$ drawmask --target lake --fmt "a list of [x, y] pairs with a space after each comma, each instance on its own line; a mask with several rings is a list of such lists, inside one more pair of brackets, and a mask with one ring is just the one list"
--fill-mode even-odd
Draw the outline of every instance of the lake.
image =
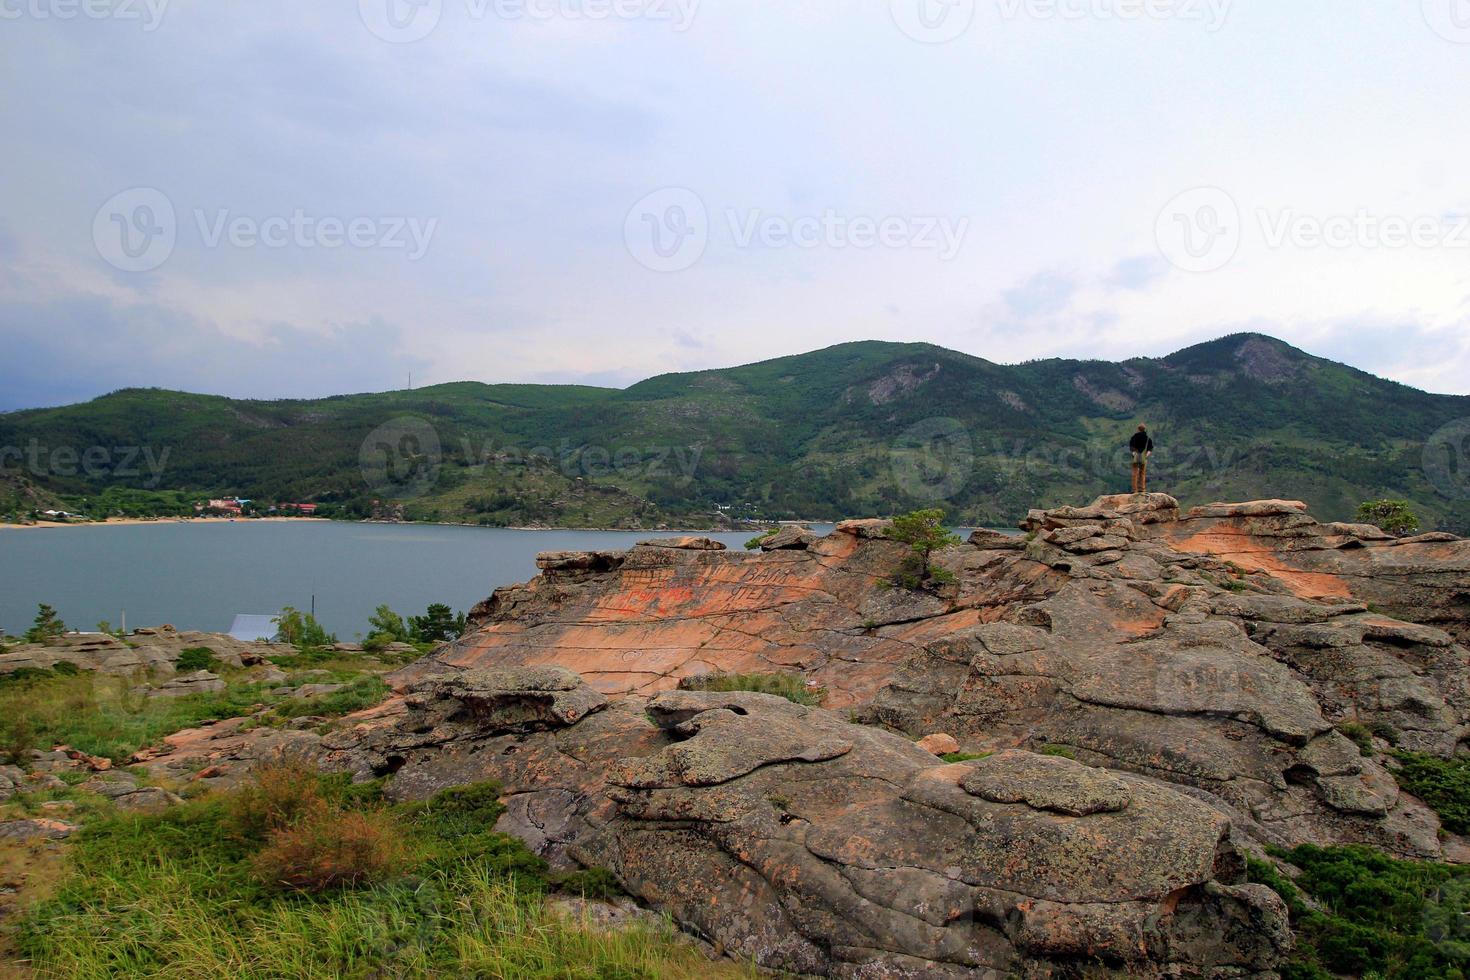
[[[365, 632], [369, 615], [384, 602], [402, 615], [421, 614], [429, 603], [441, 602], [465, 612], [500, 586], [527, 580], [536, 574], [534, 556], [540, 551], [626, 548], [669, 532], [533, 531], [454, 526], [244, 521], [204, 524], [175, 523], [0, 531], [0, 628], [13, 635], [28, 629], [40, 601], [54, 606], [71, 629], [92, 630], [101, 619], [119, 627], [124, 610], [129, 628], [171, 624], [182, 630], [227, 631], [237, 613], [273, 614], [288, 605], [315, 611], [323, 626], [346, 642]], [[739, 550], [755, 531], [709, 535]]]

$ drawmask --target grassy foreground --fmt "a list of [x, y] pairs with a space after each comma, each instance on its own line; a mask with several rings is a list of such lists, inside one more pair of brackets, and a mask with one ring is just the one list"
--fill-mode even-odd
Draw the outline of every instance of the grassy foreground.
[[128, 977], [201, 978], [358, 977], [603, 978], [614, 980], [745, 977], [754, 975], [733, 964], [711, 962], [665, 923], [604, 930], [547, 905], [550, 892], [596, 896], [612, 886], [605, 872], [557, 875], [516, 840], [489, 830], [502, 810], [493, 783], [450, 791], [425, 804], [387, 804], [376, 786], [350, 787], [339, 778], [298, 778], [288, 769], [252, 788], [196, 800], [154, 816], [118, 815], [91, 823], [73, 843], [70, 870], [52, 897], [27, 911], [16, 939], [37, 976], [64, 978]]

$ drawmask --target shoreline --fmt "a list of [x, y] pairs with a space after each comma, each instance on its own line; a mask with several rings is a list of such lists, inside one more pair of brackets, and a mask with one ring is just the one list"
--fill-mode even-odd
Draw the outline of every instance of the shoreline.
[[110, 518], [100, 521], [70, 522], [40, 522], [29, 524], [0, 523], [0, 532], [11, 530], [32, 530], [70, 528], [140, 526], [170, 524], [208, 524], [274, 522], [329, 522], [330, 518], [304, 517], [274, 517], [252, 518], [202, 517], [183, 518], [179, 517], [160, 518]]
[[[737, 534], [759, 532], [760, 527], [720, 529], [716, 528], [650, 528], [638, 529], [586, 526], [490, 526], [464, 522], [424, 521], [338, 520], [320, 517], [277, 517], [254, 518], [201, 517], [185, 518], [111, 518], [100, 521], [72, 522], [40, 522], [33, 524], [0, 523], [0, 531], [165, 525], [284, 523], [331, 523], [412, 527], [416, 526], [459, 527], [492, 530], [586, 532], [590, 531], [653, 535], [692, 534]], [[803, 524], [822, 524], [830, 522], [815, 521], [811, 522], [780, 522]]]

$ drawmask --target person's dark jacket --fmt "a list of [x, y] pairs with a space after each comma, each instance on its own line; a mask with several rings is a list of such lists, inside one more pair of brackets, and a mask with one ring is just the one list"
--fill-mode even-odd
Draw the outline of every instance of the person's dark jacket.
[[1136, 432], [1132, 437], [1129, 443], [1129, 447], [1132, 452], [1151, 452], [1154, 448], [1154, 443], [1150, 436], [1145, 432]]

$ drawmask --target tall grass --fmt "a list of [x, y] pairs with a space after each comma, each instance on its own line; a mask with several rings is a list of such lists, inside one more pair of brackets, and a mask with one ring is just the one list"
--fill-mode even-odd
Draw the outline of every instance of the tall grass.
[[271, 715], [276, 721], [309, 715], [336, 716], [376, 704], [387, 694], [387, 686], [376, 676], [363, 676], [349, 682], [342, 691], [314, 698], [296, 699], [268, 693], [274, 685], [235, 681], [220, 692], [149, 698], [136, 689], [142, 678], [116, 677], [87, 672], [77, 675], [53, 675], [16, 681], [0, 687], [0, 761], [20, 758], [32, 748], [50, 749], [54, 744], [66, 744], [87, 753], [125, 763], [133, 753], [165, 736], [209, 719], [223, 719], [249, 714], [262, 705], [277, 705]]
[[664, 922], [609, 931], [556, 913], [544, 901], [556, 878], [522, 844], [490, 829], [502, 809], [493, 783], [450, 792], [428, 803], [387, 806], [373, 787], [355, 788], [331, 778], [301, 789], [304, 800], [327, 799], [340, 813], [371, 817], [394, 835], [409, 860], [405, 869], [357, 888], [343, 881], [314, 894], [281, 888], [259, 873], [257, 858], [275, 830], [301, 825], [298, 815], [312, 810], [283, 798], [284, 780], [252, 798], [221, 794], [150, 816], [119, 816], [90, 826], [75, 842], [71, 874], [55, 895], [27, 913], [19, 932], [20, 948], [41, 977], [281, 978], [473, 977], [560, 980], [754, 977], [738, 965], [710, 962]]

